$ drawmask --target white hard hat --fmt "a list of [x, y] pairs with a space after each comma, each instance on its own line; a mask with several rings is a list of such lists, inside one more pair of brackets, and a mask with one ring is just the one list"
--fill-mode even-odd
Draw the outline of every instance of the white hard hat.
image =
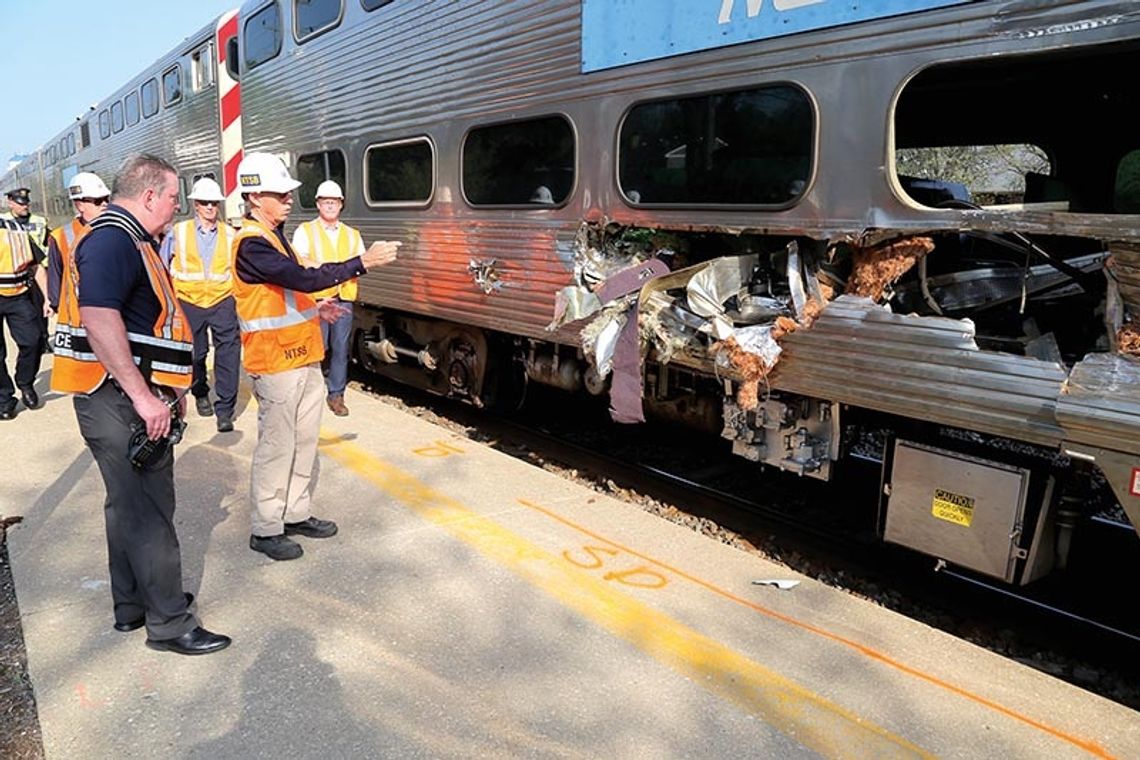
[[344, 195], [341, 188], [337, 182], [331, 180], [327, 180], [320, 183], [316, 191], [316, 198], [344, 199]]
[[242, 193], [265, 192], [288, 193], [302, 184], [291, 177], [287, 168], [279, 157], [267, 153], [251, 153], [245, 155], [238, 167], [238, 182]]
[[187, 197], [191, 200], [220, 202], [226, 200], [218, 183], [209, 177], [202, 177], [195, 182], [190, 193]]
[[76, 200], [85, 198], [98, 199], [110, 197], [111, 193], [103, 181], [96, 174], [88, 172], [80, 172], [73, 177], [68, 186], [69, 199]]

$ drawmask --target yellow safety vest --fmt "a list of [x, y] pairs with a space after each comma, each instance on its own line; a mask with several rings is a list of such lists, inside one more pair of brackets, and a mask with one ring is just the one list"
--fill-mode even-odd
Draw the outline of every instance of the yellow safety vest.
[[[311, 294], [298, 292], [268, 283], [247, 283], [235, 272], [233, 293], [241, 332], [243, 366], [251, 374], [273, 374], [320, 361], [325, 357], [316, 302]], [[261, 237], [282, 255], [289, 257], [290, 253], [271, 229], [255, 220], [246, 218], [233, 243], [233, 258], [236, 263], [243, 242], [251, 238]]]
[[232, 235], [229, 226], [223, 222], [217, 225], [217, 235], [209, 272], [204, 269], [202, 257], [197, 247], [196, 221], [192, 219], [175, 224], [171, 233], [174, 237], [173, 252], [170, 264], [170, 271], [178, 298], [201, 308], [208, 308], [230, 296], [233, 290], [231, 252]]
[[17, 296], [27, 292], [31, 281], [35, 261], [29, 234], [21, 223], [5, 219], [0, 221], [0, 296], [7, 297]]
[[27, 231], [30, 239], [41, 252], [46, 256], [48, 231], [47, 230], [48, 226], [46, 218], [38, 214], [30, 214], [27, 221], [18, 220], [10, 211], [0, 214], [0, 218], [18, 222], [22, 224]]
[[[319, 218], [300, 225], [309, 240], [309, 248], [310, 258], [319, 264], [344, 262], [356, 257], [363, 246], [361, 235], [358, 231], [342, 223], [338, 224], [338, 230], [335, 249]], [[345, 301], [355, 301], [358, 293], [357, 278], [351, 278], [330, 288], [312, 293], [313, 298], [319, 299], [336, 296]]]

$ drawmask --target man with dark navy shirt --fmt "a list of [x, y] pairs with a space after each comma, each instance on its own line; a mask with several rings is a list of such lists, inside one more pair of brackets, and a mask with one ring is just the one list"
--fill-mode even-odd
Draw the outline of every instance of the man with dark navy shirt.
[[[210, 654], [229, 646], [230, 638], [202, 629], [192, 609], [193, 597], [183, 591], [179, 544], [174, 525], [175, 494], [173, 474], [172, 405], [185, 412], [185, 391], [191, 383], [192, 334], [157, 250], [154, 235], [164, 229], [178, 209], [178, 180], [174, 168], [153, 155], [129, 158], [114, 180], [112, 203], [92, 224], [73, 252], [77, 279], [61, 292], [51, 388], [72, 394], [80, 430], [99, 467], [107, 493], [104, 509], [116, 630], [127, 632], [146, 625], [148, 648], [190, 655]], [[133, 460], [127, 455], [138, 435], [157, 442], [156, 456], [146, 461]]]

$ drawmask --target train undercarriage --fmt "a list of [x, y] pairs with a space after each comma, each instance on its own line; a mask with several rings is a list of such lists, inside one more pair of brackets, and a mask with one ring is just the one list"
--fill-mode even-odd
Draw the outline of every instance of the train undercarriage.
[[[1118, 284], [1140, 268], [1140, 250], [1075, 239], [1029, 240], [1023, 236], [942, 232], [838, 242], [723, 234], [669, 234], [594, 228], [579, 233], [577, 282], [560, 293], [550, 339], [519, 336], [364, 304], [357, 311], [354, 358], [367, 370], [481, 407], [518, 404], [530, 383], [606, 398], [617, 421], [658, 418], [719, 435], [733, 455], [801, 477], [833, 481], [847, 461], [873, 462], [881, 472], [875, 532], [881, 539], [1006, 583], [1021, 586], [1067, 569], [1073, 547], [1095, 520], [1140, 527], [1140, 369], [1129, 319], [1140, 312], [1132, 289]], [[561, 342], [565, 324], [578, 330], [578, 343]]]

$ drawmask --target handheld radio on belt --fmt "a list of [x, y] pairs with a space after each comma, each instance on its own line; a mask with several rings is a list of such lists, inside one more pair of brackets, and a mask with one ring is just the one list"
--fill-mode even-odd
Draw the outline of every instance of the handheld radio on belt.
[[154, 387], [154, 393], [169, 407], [171, 414], [171, 427], [168, 435], [153, 440], [148, 437], [145, 423], [141, 420], [132, 424], [132, 431], [128, 446], [128, 458], [133, 467], [140, 470], [154, 469], [164, 458], [168, 451], [182, 439], [186, 424], [179, 412], [179, 402], [186, 394], [188, 389], [176, 394], [164, 387]]

